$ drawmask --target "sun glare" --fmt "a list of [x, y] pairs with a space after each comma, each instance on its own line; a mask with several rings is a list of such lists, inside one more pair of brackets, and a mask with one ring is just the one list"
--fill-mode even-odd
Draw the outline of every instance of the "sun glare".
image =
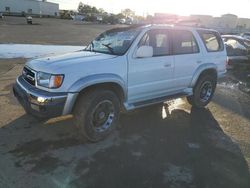
[[[165, 13], [176, 14], [186, 16], [193, 14], [200, 14], [204, 15], [220, 16], [224, 14], [230, 13], [239, 15], [241, 17], [250, 17], [247, 9], [250, 5], [250, 1], [246, 0], [238, 0], [241, 2], [238, 4], [228, 3], [228, 0], [191, 0], [187, 1], [183, 0], [156, 0], [152, 1], [144, 0], [128, 0], [124, 1], [120, 0], [91, 0], [84, 3], [88, 3], [99, 8], [103, 8], [107, 11], [114, 13], [119, 13], [122, 9], [129, 8], [134, 11], [138, 14], [146, 16], [148, 14], [161, 13]], [[81, 0], [75, 0], [78, 2]], [[244, 4], [246, 6], [240, 6]]]
[[76, 10], [78, 6], [79, 2], [80, 2], [101, 8], [108, 12], [117, 14], [121, 12], [122, 9], [128, 8], [136, 12], [137, 15], [145, 16], [149, 14], [152, 15], [155, 13], [166, 13], [175, 14], [183, 16], [188, 16], [192, 14], [196, 14], [218, 16], [229, 13], [239, 15], [237, 16], [242, 17], [249, 18], [250, 15], [248, 10], [250, 5], [250, 0], [238, 0], [236, 4], [231, 2], [230, 4], [228, 0], [190, 0], [189, 1], [183, 0], [155, 0], [151, 1], [147, 0], [125, 0], [127, 1], [119, 0], [70, 0], [72, 1], [64, 0], [47, 0], [53, 2], [60, 3], [60, 9], [65, 9]]

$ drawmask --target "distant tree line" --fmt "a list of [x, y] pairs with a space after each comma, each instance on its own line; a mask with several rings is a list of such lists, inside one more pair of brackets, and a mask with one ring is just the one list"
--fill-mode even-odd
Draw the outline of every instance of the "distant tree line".
[[77, 12], [72, 11], [64, 10], [60, 12], [60, 17], [63, 19], [72, 19], [72, 15], [73, 16], [77, 14], [81, 15], [84, 17], [84, 21], [94, 22], [97, 21], [104, 23], [110, 23], [112, 24], [119, 23], [120, 20], [125, 20], [129, 19], [134, 20], [132, 19], [141, 20], [145, 19], [141, 16], [137, 16], [135, 13], [135, 12], [128, 8], [121, 11], [120, 13], [116, 14], [109, 13], [104, 10], [105, 9], [100, 8], [98, 9], [94, 6], [87, 5], [80, 2], [77, 9]]

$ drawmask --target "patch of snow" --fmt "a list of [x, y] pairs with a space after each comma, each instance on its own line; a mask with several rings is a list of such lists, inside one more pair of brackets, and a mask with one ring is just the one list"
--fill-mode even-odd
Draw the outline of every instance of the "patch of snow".
[[44, 45], [24, 44], [0, 44], [0, 58], [34, 58], [47, 55], [59, 54], [77, 51], [85, 48], [85, 46], [75, 46], [55, 45]]

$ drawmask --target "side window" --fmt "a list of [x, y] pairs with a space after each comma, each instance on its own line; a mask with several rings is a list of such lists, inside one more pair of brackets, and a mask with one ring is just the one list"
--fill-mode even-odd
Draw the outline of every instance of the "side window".
[[221, 51], [225, 48], [224, 47], [223, 43], [221, 39], [218, 35], [217, 33], [209, 31], [198, 31], [200, 35], [201, 39], [202, 37], [203, 43], [204, 43], [206, 47], [208, 52], [214, 52]]
[[169, 34], [167, 30], [158, 29], [156, 30], [151, 30], [146, 33], [145, 34], [140, 41], [138, 46], [146, 45], [147, 46], [152, 46], [153, 48], [153, 56], [163, 56], [170, 55], [170, 47], [169, 38]]
[[196, 41], [193, 35], [190, 31], [180, 30], [174, 30], [173, 33], [173, 51], [175, 55], [186, 54], [188, 54], [199, 53], [199, 49]]
[[241, 44], [237, 41], [233, 39], [230, 39], [226, 41], [225, 44], [229, 45], [234, 48], [236, 49], [240, 49], [247, 50], [246, 47]]

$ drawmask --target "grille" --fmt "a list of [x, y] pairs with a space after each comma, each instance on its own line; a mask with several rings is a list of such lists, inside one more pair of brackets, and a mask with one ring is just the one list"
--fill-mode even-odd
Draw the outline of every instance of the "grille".
[[34, 85], [35, 85], [35, 72], [26, 67], [24, 67], [23, 70], [22, 74], [25, 81], [26, 80], [29, 84]]

